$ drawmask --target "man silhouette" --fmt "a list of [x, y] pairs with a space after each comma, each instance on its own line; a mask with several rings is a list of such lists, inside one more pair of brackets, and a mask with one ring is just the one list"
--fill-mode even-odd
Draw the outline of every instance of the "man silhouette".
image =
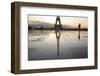
[[81, 26], [80, 22], [78, 26], [78, 27], [80, 31]]

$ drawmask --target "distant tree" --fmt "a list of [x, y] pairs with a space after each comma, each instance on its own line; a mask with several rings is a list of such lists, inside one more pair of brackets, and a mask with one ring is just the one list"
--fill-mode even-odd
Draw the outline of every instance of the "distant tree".
[[43, 26], [42, 27], [41, 25], [40, 30], [43, 30]]
[[28, 26], [28, 30], [32, 30], [32, 27], [30, 26]]

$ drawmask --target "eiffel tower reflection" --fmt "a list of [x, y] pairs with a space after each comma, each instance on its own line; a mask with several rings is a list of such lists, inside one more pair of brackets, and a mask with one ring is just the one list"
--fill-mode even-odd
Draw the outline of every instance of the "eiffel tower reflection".
[[60, 47], [59, 49], [60, 43], [61, 32], [59, 30], [55, 30], [56, 37], [57, 41], [57, 56], [59, 56], [59, 51]]

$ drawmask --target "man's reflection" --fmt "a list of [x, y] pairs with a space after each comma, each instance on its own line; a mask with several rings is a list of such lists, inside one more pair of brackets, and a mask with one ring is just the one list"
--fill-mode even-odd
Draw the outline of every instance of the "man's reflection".
[[80, 35], [81, 23], [79, 23], [78, 28], [79, 33], [78, 34], [78, 38], [80, 41]]
[[78, 33], [78, 38], [80, 41], [80, 30]]
[[59, 56], [59, 46], [60, 42], [59, 44], [61, 34], [59, 30], [55, 30], [56, 37], [57, 41], [57, 56]]

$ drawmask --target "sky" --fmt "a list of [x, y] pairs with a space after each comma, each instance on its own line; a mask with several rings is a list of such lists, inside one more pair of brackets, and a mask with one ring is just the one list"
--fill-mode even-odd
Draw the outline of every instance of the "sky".
[[[80, 22], [81, 25], [81, 28], [87, 28], [88, 26], [88, 18], [86, 17], [80, 17], [76, 16], [78, 17], [72, 16], [60, 16], [60, 18], [62, 26], [64, 25], [69, 26], [74, 28], [78, 26]], [[55, 16], [51, 15], [53, 16], [47, 15], [28, 15], [28, 19], [29, 23], [28, 21], [29, 24], [34, 24], [35, 21], [46, 22], [46, 23], [55, 24], [56, 20], [56, 17], [58, 16]]]

